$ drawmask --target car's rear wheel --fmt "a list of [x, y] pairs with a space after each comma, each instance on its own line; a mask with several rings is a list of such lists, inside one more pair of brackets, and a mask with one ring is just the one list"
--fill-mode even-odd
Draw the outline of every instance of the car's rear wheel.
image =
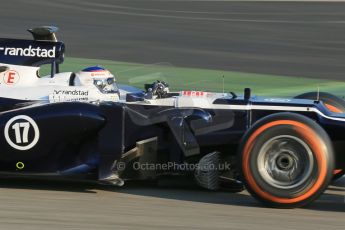
[[286, 208], [291, 208], [303, 206], [311, 202], [319, 196], [327, 187], [331, 179], [334, 165], [333, 151], [330, 139], [327, 134], [317, 123], [310, 119], [299, 114], [287, 113], [279, 113], [264, 118], [256, 123], [247, 133], [244, 137], [240, 148], [241, 170], [244, 182], [249, 192], [255, 197], [264, 202], [267, 206]]
[[[309, 92], [297, 96], [294, 98], [299, 99], [303, 99], [316, 100], [317, 98], [324, 103], [324, 104], [328, 110], [334, 113], [345, 113], [345, 101], [342, 99], [332, 94], [324, 92]], [[345, 173], [344, 169], [335, 169], [334, 172], [333, 181], [334, 181], [342, 177]]]

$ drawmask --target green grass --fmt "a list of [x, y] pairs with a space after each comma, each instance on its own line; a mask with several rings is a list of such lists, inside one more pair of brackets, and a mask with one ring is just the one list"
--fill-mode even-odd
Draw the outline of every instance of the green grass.
[[345, 96], [344, 90], [345, 88], [345, 82], [341, 82], [327, 79], [316, 79], [300, 77], [296, 77], [247, 73], [230, 71], [190, 68], [176, 67], [162, 63], [150, 65], [102, 60], [74, 58], [67, 58], [61, 68], [62, 71], [77, 71], [89, 66], [100, 65], [110, 70], [116, 77], [118, 82], [124, 84], [128, 84], [133, 86], [142, 88], [145, 83], [151, 83], [156, 80], [163, 80], [169, 83], [171, 90], [181, 90], [185, 89], [192, 90], [200, 90], [222, 92], [223, 88], [223, 75], [224, 77], [224, 88], [226, 92], [232, 91], [239, 93], [243, 92], [244, 88], [249, 87], [255, 95], [266, 96], [294, 96], [305, 92], [316, 91], [318, 87], [323, 91], [333, 93], [341, 97]]

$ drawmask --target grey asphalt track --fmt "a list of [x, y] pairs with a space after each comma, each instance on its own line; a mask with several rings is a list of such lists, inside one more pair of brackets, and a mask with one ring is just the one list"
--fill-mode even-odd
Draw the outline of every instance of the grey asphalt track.
[[[0, 0], [0, 37], [30, 38], [25, 29], [39, 25], [53, 24], [59, 26], [61, 30], [59, 37], [67, 43], [67, 56], [106, 59], [144, 63], [169, 62], [177, 66], [185, 66], [233, 70], [249, 72], [338, 79], [345, 80], [345, 3], [290, 3], [168, 1], [118, 1], [104, 0], [100, 1], [80, 0]], [[183, 185], [172, 187], [132, 184], [122, 188], [107, 188], [89, 184], [18, 180], [10, 181], [3, 179], [0, 183], [0, 229], [12, 230], [41, 229], [202, 229], [263, 229], [267, 230], [294, 229], [343, 229], [345, 225], [345, 178], [335, 186], [331, 186], [321, 198], [307, 208], [292, 210], [281, 210], [265, 208], [245, 192], [234, 194], [226, 192], [209, 192]]]
[[162, 1], [65, 0], [0, 0], [0, 20], [1, 24], [0, 37], [30, 37], [24, 30], [30, 27], [52, 24], [61, 27], [60, 38], [67, 43], [67, 56], [95, 58], [144, 63], [169, 62], [173, 65], [231, 70], [260, 73], [326, 78], [345, 79], [345, 2], [252, 2], [214, 1]]
[[175, 181], [174, 186], [166, 187], [167, 181], [160, 186], [146, 185], [135, 183], [122, 188], [110, 188], [96, 186], [92, 184], [58, 183], [39, 181], [6, 181], [2, 180], [0, 184], [0, 229], [12, 230], [63, 229], [82, 229], [86, 230], [101, 229], [226, 229], [288, 230], [297, 229], [313, 230], [317, 229], [338, 230], [343, 229], [345, 222], [344, 218], [345, 208], [344, 198], [345, 188], [345, 180], [339, 182], [337, 186], [331, 186], [327, 192], [318, 200], [306, 208], [289, 210], [265, 208], [245, 192], [238, 194], [226, 192], [210, 192], [193, 188], [183, 183], [179, 184]]

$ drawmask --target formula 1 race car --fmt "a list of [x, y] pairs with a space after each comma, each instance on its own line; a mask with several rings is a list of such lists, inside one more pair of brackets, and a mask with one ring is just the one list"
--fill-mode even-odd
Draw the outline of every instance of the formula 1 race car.
[[[31, 30], [35, 40], [0, 39], [0, 174], [10, 176], [40, 176], [95, 180], [104, 183], [122, 186], [126, 180], [154, 180], [163, 175], [191, 175], [199, 186], [212, 190], [216, 190], [240, 179], [252, 195], [269, 206], [289, 208], [302, 206], [311, 202], [323, 193], [333, 178], [335, 170], [338, 176], [343, 174], [345, 167], [345, 104], [343, 100], [327, 93], [308, 93], [290, 99], [257, 97], [251, 95], [251, 89], [245, 88], [244, 94], [192, 91], [170, 92], [166, 83], [159, 81], [145, 87], [145, 91], [138, 89], [126, 91], [122, 96], [112, 73], [100, 67], [89, 67], [78, 73], [59, 73], [59, 66], [64, 60], [64, 43], [56, 41], [54, 27], [43, 27]], [[41, 64], [51, 64], [51, 76], [38, 78], [37, 73]]]

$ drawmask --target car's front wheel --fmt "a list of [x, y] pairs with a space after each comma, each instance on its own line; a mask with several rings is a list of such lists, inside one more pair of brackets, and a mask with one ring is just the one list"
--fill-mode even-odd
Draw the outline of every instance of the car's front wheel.
[[[310, 92], [302, 94], [301, 94], [293, 98], [300, 99], [305, 99], [314, 100], [318, 99], [323, 102], [325, 106], [330, 112], [337, 113], [345, 113], [345, 101], [341, 98], [329, 93], [323, 92]], [[333, 173], [333, 181], [335, 181], [342, 177], [345, 173], [345, 170], [341, 169], [335, 169]]]
[[287, 113], [281, 113], [266, 117], [256, 123], [247, 133], [243, 139], [242, 145], [239, 152], [242, 166], [241, 170], [244, 182], [249, 192], [254, 196], [269, 206], [287, 208], [299, 207], [311, 202], [319, 196], [327, 187], [331, 179], [334, 166], [334, 160], [331, 142], [327, 134], [317, 123], [310, 119], [299, 114]]

